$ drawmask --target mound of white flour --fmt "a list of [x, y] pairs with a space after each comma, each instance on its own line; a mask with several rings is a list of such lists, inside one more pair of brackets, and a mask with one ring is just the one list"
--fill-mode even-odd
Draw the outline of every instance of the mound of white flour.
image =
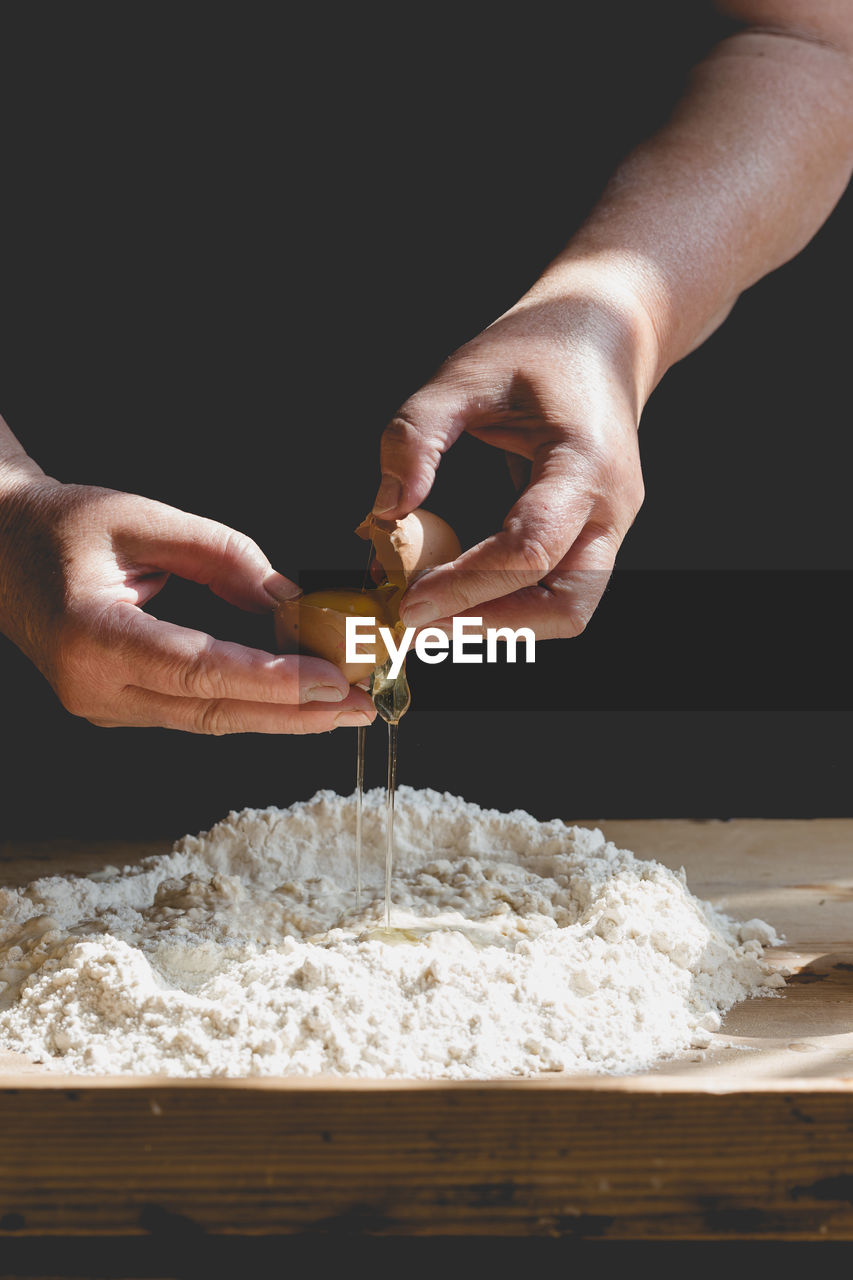
[[731, 1005], [784, 984], [763, 959], [763, 947], [779, 941], [772, 927], [756, 920], [740, 924], [690, 894], [682, 875], [607, 843], [601, 832], [536, 820], [526, 812], [485, 810], [452, 795], [401, 787], [397, 795], [392, 933], [384, 931], [384, 791], [365, 795], [362, 910], [354, 909], [354, 799], [326, 791], [292, 807], [234, 812], [210, 831], [178, 842], [170, 853], [84, 877], [45, 877], [20, 890], [0, 890], [0, 1044], [65, 1070], [93, 1073], [157, 1073], [172, 1076], [343, 1075], [367, 1077], [486, 1078], [551, 1071], [629, 1073], [691, 1047], [707, 1045]]

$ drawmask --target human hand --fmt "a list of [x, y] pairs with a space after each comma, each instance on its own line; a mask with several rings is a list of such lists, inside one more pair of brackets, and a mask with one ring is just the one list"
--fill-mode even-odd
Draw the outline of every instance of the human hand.
[[539, 639], [578, 635], [592, 615], [609, 578], [620, 545], [644, 498], [636, 429], [653, 368], [648, 320], [624, 287], [610, 287], [587, 272], [568, 287], [534, 289], [519, 304], [449, 358], [430, 381], [405, 403], [383, 433], [381, 444], [382, 481], [373, 512], [387, 519], [399, 518], [422, 503], [430, 491], [440, 459], [463, 431], [506, 451], [520, 494], [499, 531], [467, 550], [450, 565], [428, 571], [408, 590], [400, 608], [403, 621], [418, 628], [459, 615], [483, 617], [483, 627], [531, 627]]
[[47, 678], [67, 710], [100, 726], [157, 726], [210, 734], [242, 732], [309, 733], [370, 722], [376, 715], [368, 694], [349, 686], [335, 665], [314, 657], [281, 656], [229, 642], [155, 618], [142, 610], [172, 574], [207, 585], [219, 596], [243, 610], [271, 613], [278, 600], [298, 594], [298, 587], [274, 571], [257, 545], [245, 536], [221, 524], [136, 495], [101, 488], [61, 484], [30, 468], [30, 474], [2, 495], [0, 511], [0, 626]]

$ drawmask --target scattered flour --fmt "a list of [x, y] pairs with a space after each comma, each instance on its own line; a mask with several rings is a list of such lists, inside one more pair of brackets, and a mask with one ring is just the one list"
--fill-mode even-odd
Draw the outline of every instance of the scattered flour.
[[785, 984], [763, 959], [763, 948], [780, 941], [772, 927], [757, 919], [740, 924], [691, 895], [681, 874], [608, 844], [601, 832], [536, 820], [526, 812], [486, 810], [455, 796], [402, 786], [397, 795], [392, 932], [384, 931], [384, 791], [365, 795], [362, 910], [354, 906], [354, 799], [325, 790], [294, 806], [232, 813], [209, 831], [177, 842], [170, 853], [83, 877], [43, 877], [20, 890], [0, 889], [0, 1044], [67, 1071], [181, 1076], [340, 1075], [359, 1077], [491, 1078], [549, 1071], [631, 1073], [688, 1048], [706, 1046], [731, 1005]]

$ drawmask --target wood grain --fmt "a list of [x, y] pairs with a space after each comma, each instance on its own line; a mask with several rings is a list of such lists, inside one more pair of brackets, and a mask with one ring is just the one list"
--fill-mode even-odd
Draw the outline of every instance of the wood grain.
[[19, 1234], [142, 1233], [172, 1228], [210, 1232], [360, 1232], [383, 1235], [558, 1235], [627, 1238], [853, 1238], [853, 1171], [850, 1091], [803, 1089], [727, 1094], [546, 1088], [519, 1084], [488, 1087], [361, 1089], [226, 1088], [209, 1085], [37, 1091], [2, 1094], [3, 1172], [0, 1178], [0, 1230]]
[[[676, 1059], [631, 1077], [561, 1076], [477, 1083], [281, 1079], [178, 1081], [157, 1078], [64, 1076], [6, 1053], [0, 1060], [0, 1237], [98, 1235], [289, 1235], [564, 1237], [619, 1240], [853, 1240], [853, 820], [696, 822], [596, 823], [617, 843], [685, 870], [692, 890], [741, 918], [760, 915], [786, 935], [775, 961], [793, 971], [781, 997], [748, 1001], [733, 1010], [709, 1051]], [[8, 849], [1, 878], [7, 883], [144, 856], [152, 847], [91, 850], [66, 846], [52, 859], [50, 848]]]

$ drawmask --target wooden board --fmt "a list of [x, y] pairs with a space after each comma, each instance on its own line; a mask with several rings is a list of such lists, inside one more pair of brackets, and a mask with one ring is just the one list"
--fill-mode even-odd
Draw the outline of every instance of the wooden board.
[[[686, 871], [690, 890], [739, 918], [762, 917], [786, 937], [773, 962], [794, 972], [780, 997], [751, 1000], [733, 1009], [710, 1050], [663, 1063], [651, 1071], [628, 1077], [548, 1075], [538, 1079], [456, 1083], [284, 1079], [179, 1081], [147, 1077], [62, 1076], [10, 1054], [0, 1055], [0, 1236], [147, 1234], [168, 1227], [227, 1234], [350, 1233], [381, 1236], [564, 1236], [617, 1240], [853, 1240], [853, 820], [593, 822], [619, 845]], [[122, 864], [159, 850], [157, 845], [68, 843], [5, 847], [1, 882], [21, 884], [41, 874], [91, 871], [109, 862]]]

